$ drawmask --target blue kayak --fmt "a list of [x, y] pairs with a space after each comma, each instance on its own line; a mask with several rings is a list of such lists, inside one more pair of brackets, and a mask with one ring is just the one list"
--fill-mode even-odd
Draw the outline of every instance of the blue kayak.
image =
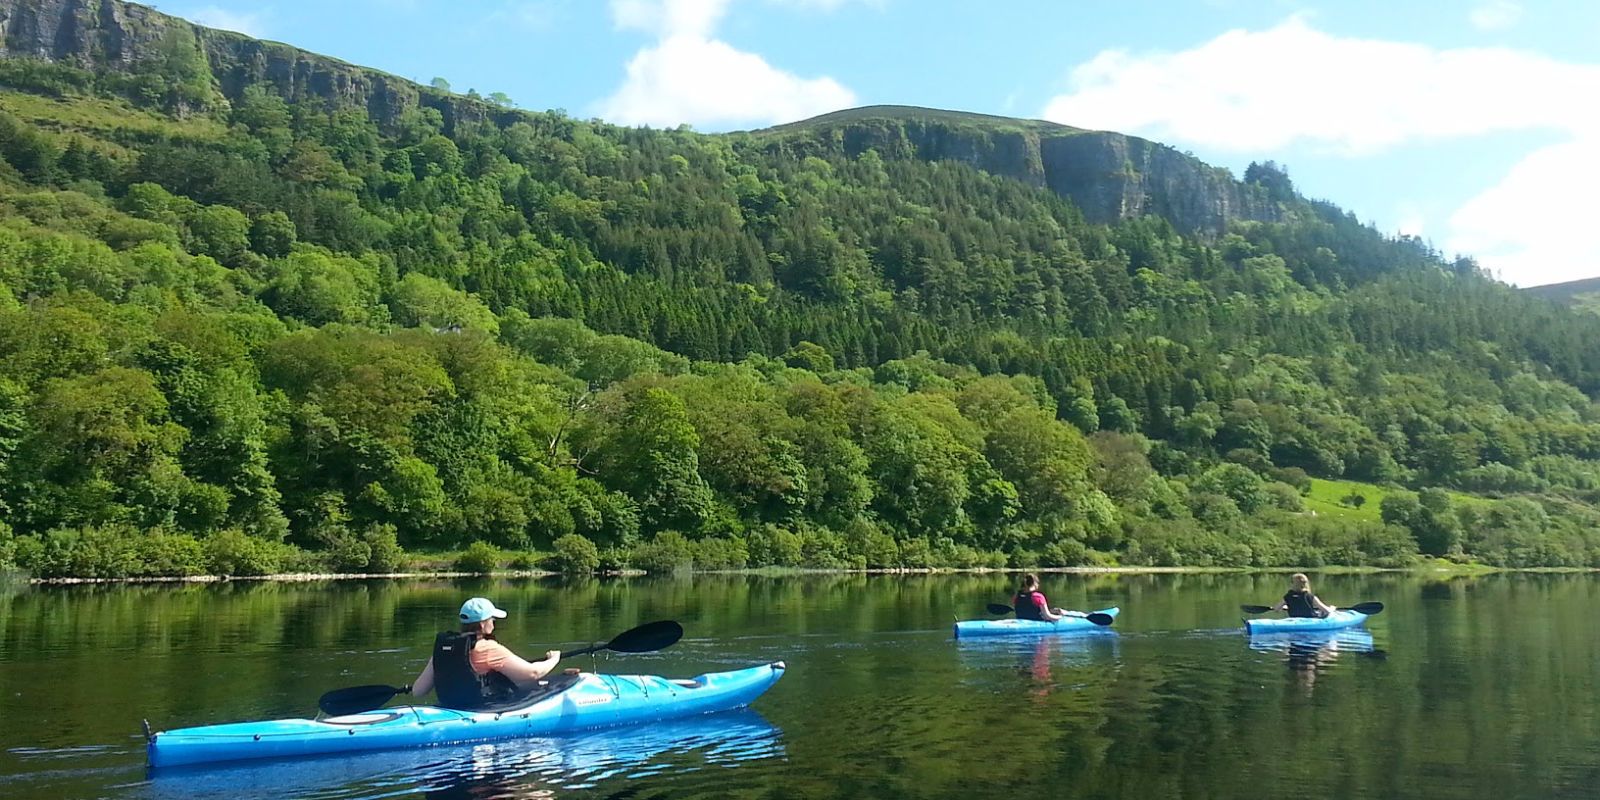
[[[546, 787], [573, 790], [626, 783], [632, 775], [681, 774], [736, 766], [745, 762], [784, 757], [782, 733], [753, 709], [746, 708], [638, 725], [564, 734], [380, 751], [358, 751], [287, 760], [262, 759], [168, 767], [151, 771], [140, 800], [236, 800], [253, 797], [411, 796], [488, 797], [537, 796], [535, 789]], [[35, 796], [22, 790], [15, 797]]]
[[568, 679], [551, 679], [549, 688], [523, 706], [491, 712], [471, 712], [421, 705], [388, 707], [365, 713], [319, 719], [290, 719], [236, 723], [172, 730], [151, 735], [147, 749], [149, 766], [158, 767], [236, 760], [296, 758], [322, 754], [393, 749], [545, 735], [649, 722], [744, 707], [760, 696], [782, 676], [786, 665], [776, 662], [740, 670], [706, 674], [689, 680], [587, 673]]
[[1361, 625], [1368, 619], [1368, 615], [1349, 610], [1339, 610], [1323, 618], [1289, 618], [1249, 619], [1243, 620], [1249, 634], [1336, 630]]
[[[1096, 625], [1083, 617], [1064, 617], [1053, 622], [1047, 621], [1012, 619], [958, 621], [955, 625], [955, 637], [1063, 634], [1074, 634], [1108, 630], [1105, 626]], [[1115, 618], [1119, 612], [1119, 608], [1113, 607], [1099, 611]]]

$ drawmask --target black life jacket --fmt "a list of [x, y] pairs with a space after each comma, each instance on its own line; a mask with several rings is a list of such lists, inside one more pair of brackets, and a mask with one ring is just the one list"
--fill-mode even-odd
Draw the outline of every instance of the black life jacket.
[[1284, 602], [1287, 607], [1287, 612], [1290, 617], [1299, 618], [1319, 618], [1324, 616], [1311, 600], [1314, 596], [1310, 592], [1291, 590], [1284, 595]]
[[1044, 620], [1041, 607], [1044, 603], [1042, 594], [1036, 592], [1020, 592], [1012, 598], [1017, 619], [1028, 620]]
[[521, 693], [513, 681], [500, 673], [492, 671], [481, 675], [472, 670], [470, 654], [480, 635], [474, 633], [440, 632], [436, 637], [433, 659], [435, 689], [440, 707], [462, 710], [478, 710], [515, 700]]

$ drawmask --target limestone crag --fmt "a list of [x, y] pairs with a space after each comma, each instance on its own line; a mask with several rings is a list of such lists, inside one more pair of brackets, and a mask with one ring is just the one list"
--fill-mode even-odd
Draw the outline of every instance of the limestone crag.
[[130, 71], [139, 60], [157, 53], [159, 44], [172, 28], [188, 29], [197, 38], [224, 96], [235, 100], [248, 85], [267, 85], [292, 102], [319, 101], [342, 107], [363, 107], [380, 126], [392, 125], [406, 110], [421, 105], [439, 109], [449, 125], [512, 114], [485, 101], [439, 92], [398, 77], [278, 43], [200, 26], [141, 5], [113, 0], [0, 0], [0, 57], [39, 58], [93, 70]]
[[1276, 221], [1283, 212], [1261, 188], [1239, 182], [1226, 170], [1213, 167], [1170, 147], [1124, 134], [1084, 130], [1050, 123], [899, 106], [878, 106], [848, 110], [756, 133], [803, 154], [839, 147], [852, 157], [873, 148], [884, 158], [916, 158], [965, 162], [982, 170], [1051, 189], [1079, 206], [1091, 222], [1109, 223], [1150, 213], [1165, 216], [1180, 230], [1214, 235], [1223, 231], [1232, 220]]
[[[1163, 215], [1182, 231], [1216, 236], [1235, 220], [1278, 220], [1282, 212], [1261, 187], [1240, 183], [1229, 173], [1166, 146], [1122, 134], [1084, 130], [1043, 122], [897, 106], [878, 106], [844, 111], [752, 134], [801, 155], [841, 150], [852, 157], [872, 148], [884, 157], [963, 162], [991, 173], [1046, 187], [1073, 201], [1091, 222], [1110, 223], [1147, 214]], [[423, 106], [440, 110], [448, 131], [459, 123], [489, 120], [506, 125], [523, 114], [471, 97], [449, 94], [398, 77], [278, 43], [202, 27], [144, 6], [115, 0], [0, 0], [0, 57], [45, 59], [95, 71], [132, 71], [141, 60], [159, 57], [161, 42], [176, 28], [190, 32], [200, 44], [223, 97], [236, 100], [249, 85], [267, 86], [291, 102], [363, 108], [380, 127], [393, 127], [407, 110]]]

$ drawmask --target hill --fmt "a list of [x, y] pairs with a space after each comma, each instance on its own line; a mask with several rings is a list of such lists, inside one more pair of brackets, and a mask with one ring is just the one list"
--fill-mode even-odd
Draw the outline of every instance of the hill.
[[1600, 312], [1600, 277], [1524, 288], [1525, 293], [1568, 305]]
[[1217, 235], [1237, 220], [1278, 221], [1282, 215], [1279, 200], [1263, 185], [1240, 183], [1226, 170], [1214, 168], [1164, 145], [1117, 133], [1089, 131], [1042, 121], [902, 106], [873, 106], [837, 112], [757, 132], [757, 136], [799, 155], [839, 150], [853, 158], [870, 149], [886, 157], [961, 162], [990, 173], [1049, 189], [1073, 202], [1090, 222], [1108, 224], [1149, 215], [1162, 216], [1182, 232]]
[[[1422, 553], [1514, 565], [1600, 565], [1599, 320], [1509, 288], [1410, 239], [1388, 239], [1332, 204], [1304, 199], [1276, 164], [1254, 164], [1241, 179], [1145, 139], [1026, 121], [899, 107], [864, 108], [768, 130], [719, 135], [634, 129], [497, 107], [277, 44], [211, 30], [115, 0], [0, 0], [0, 558], [45, 575], [249, 573], [287, 567], [384, 571], [413, 554], [475, 547], [471, 563], [545, 558], [555, 567], [1048, 565], [1091, 563], [1233, 565], [1402, 564]], [[1334, 486], [1369, 486], [1379, 512], [1306, 514]]]

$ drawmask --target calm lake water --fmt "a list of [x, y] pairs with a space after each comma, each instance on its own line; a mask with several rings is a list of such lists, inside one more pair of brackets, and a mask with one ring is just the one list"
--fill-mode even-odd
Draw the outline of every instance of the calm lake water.
[[[1446, 580], [1387, 574], [1313, 577], [1320, 596], [1339, 605], [1377, 599], [1389, 607], [1362, 632], [1310, 641], [1251, 641], [1238, 626], [1240, 603], [1268, 604], [1282, 593], [1282, 575], [1046, 576], [1044, 589], [1054, 604], [1087, 609], [1121, 605], [1115, 635], [970, 642], [951, 639], [953, 619], [981, 617], [984, 603], [1009, 599], [1009, 576], [700, 577], [680, 580], [429, 582], [14, 588], [0, 602], [0, 798], [730, 797], [1437, 798], [1595, 797], [1600, 791], [1600, 577], [1523, 575]], [[320, 692], [348, 684], [408, 682], [425, 661], [434, 631], [448, 626], [462, 599], [483, 593], [511, 612], [499, 638], [526, 655], [603, 640], [639, 622], [672, 617], [688, 628], [685, 640], [665, 653], [576, 662], [608, 671], [684, 676], [776, 660], [788, 662], [788, 675], [751, 709], [626, 732], [147, 775], [139, 724], [146, 717], [158, 729], [245, 719], [311, 715]]]

